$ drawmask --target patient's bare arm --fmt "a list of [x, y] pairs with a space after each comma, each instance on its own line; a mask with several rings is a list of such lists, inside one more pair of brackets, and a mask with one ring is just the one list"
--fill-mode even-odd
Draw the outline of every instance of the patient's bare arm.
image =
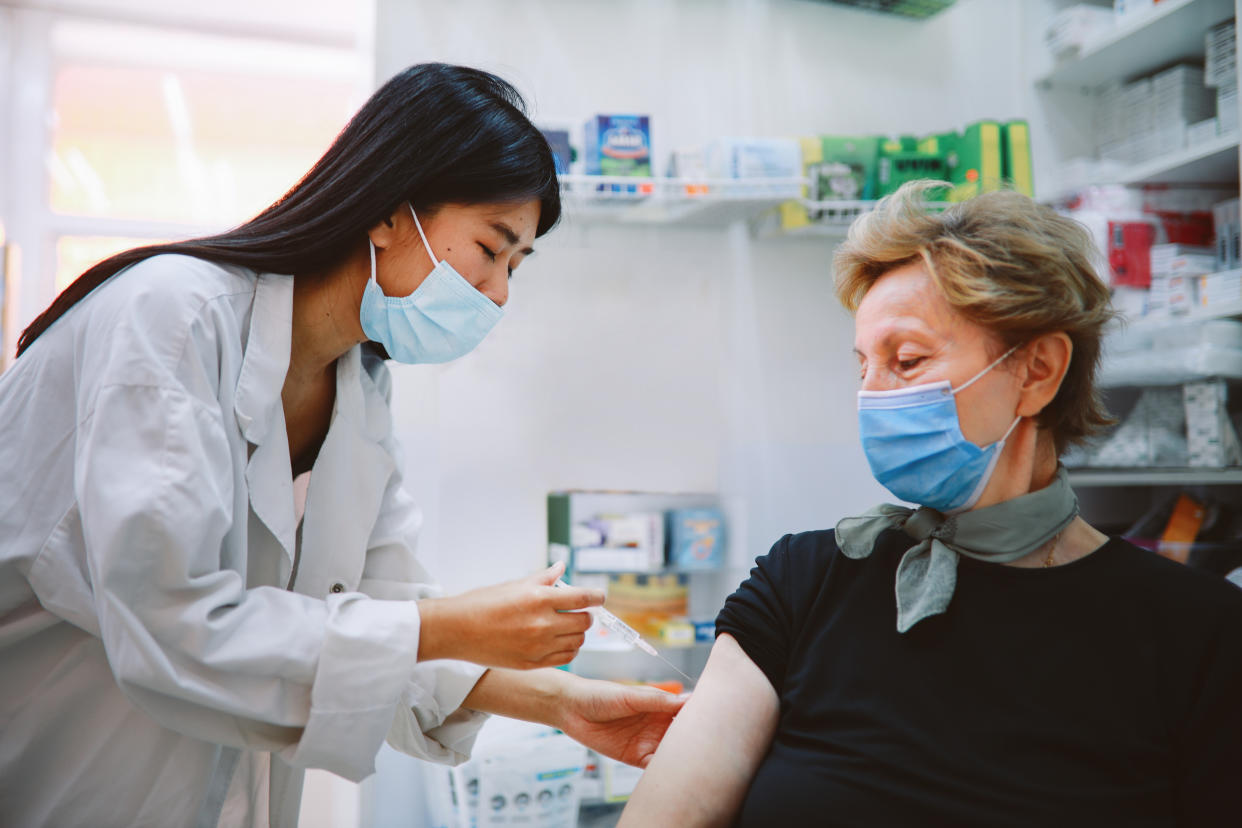
[[764, 673], [755, 665], [732, 636], [722, 633], [717, 639], [705, 669], [689, 701], [675, 719], [636, 788], [618, 824], [620, 828], [727, 826], [732, 822], [762, 758], [766, 754], [778, 722], [779, 698]]

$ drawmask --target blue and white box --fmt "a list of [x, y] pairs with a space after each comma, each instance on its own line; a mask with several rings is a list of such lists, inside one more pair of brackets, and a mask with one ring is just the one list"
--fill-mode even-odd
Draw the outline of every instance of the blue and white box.
[[647, 115], [595, 115], [587, 121], [584, 130], [584, 170], [590, 175], [650, 177], [652, 175], [650, 121]]
[[668, 559], [670, 567], [683, 570], [704, 569], [717, 569], [723, 565], [725, 536], [723, 516], [719, 509], [711, 508], [671, 509], [667, 514]]

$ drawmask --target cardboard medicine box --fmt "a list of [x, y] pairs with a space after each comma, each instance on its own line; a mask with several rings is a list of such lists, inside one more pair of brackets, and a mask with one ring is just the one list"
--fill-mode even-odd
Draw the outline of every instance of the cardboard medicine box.
[[650, 177], [652, 173], [650, 123], [647, 115], [595, 115], [587, 121], [584, 130], [584, 165], [586, 173], [596, 175]]
[[715, 508], [673, 509], [666, 512], [669, 566], [679, 570], [716, 569], [724, 564], [724, 520], [721, 512]]
[[838, 200], [852, 201], [878, 199], [878, 171], [880, 139], [876, 137], [824, 136], [820, 140], [820, 160], [810, 167], [810, 177], [815, 186], [814, 198], [821, 201]]

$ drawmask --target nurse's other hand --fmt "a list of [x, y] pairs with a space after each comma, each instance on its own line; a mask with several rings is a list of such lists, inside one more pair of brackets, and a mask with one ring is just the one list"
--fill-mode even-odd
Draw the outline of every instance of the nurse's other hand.
[[583, 643], [585, 632], [592, 622], [588, 613], [572, 611], [603, 604], [604, 594], [600, 590], [577, 588], [559, 588], [552, 586], [564, 571], [564, 565], [559, 563], [535, 575], [445, 598], [425, 599], [419, 602], [421, 625], [418, 657], [420, 661], [442, 658], [465, 660], [485, 666], [527, 669], [562, 665], [572, 660]]
[[637, 767], [646, 767], [676, 714], [689, 697], [676, 695], [655, 688], [621, 685], [612, 682], [582, 679], [569, 684], [563, 692], [560, 718], [554, 724], [575, 740], [602, 754]]

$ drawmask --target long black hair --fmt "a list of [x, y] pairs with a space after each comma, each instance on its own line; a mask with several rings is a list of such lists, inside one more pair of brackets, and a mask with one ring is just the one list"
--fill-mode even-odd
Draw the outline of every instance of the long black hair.
[[541, 206], [537, 235], [544, 235], [560, 218], [561, 206], [553, 156], [545, 137], [528, 119], [523, 98], [509, 83], [485, 71], [433, 62], [409, 67], [385, 83], [361, 108], [307, 174], [279, 200], [245, 224], [213, 236], [131, 249], [96, 264], [71, 283], [22, 333], [16, 353], [19, 357], [51, 324], [100, 284], [126, 267], [154, 255], [172, 252], [279, 274], [313, 273], [344, 261], [370, 228], [387, 217], [405, 200], [424, 210], [449, 203], [477, 204], [538, 199]]

